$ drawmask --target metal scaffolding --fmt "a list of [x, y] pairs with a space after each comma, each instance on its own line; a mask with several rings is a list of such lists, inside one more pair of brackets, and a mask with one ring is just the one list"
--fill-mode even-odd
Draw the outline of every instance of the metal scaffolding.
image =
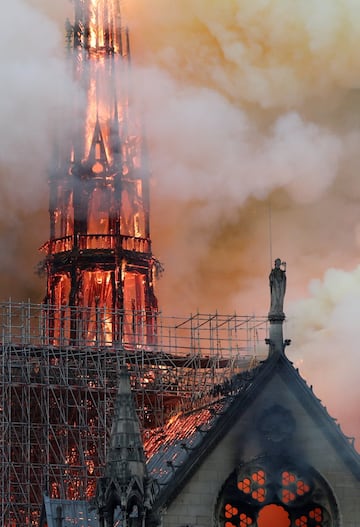
[[[48, 318], [60, 315], [41, 305], [0, 303], [1, 359], [0, 402], [0, 467], [0, 518], [2, 526], [20, 527], [37, 524], [43, 494], [65, 499], [86, 499], [92, 496], [105, 463], [107, 438], [110, 430], [113, 398], [116, 391], [119, 368], [124, 362], [128, 364], [143, 430], [161, 427], [171, 415], [221, 395], [212, 388], [221, 385], [234, 374], [249, 368], [262, 358], [264, 340], [267, 335], [266, 317], [209, 315], [197, 314], [187, 318], [174, 318], [157, 315], [155, 338], [149, 339], [146, 313], [106, 313], [99, 309], [95, 322], [103, 339], [98, 339], [91, 332], [91, 340], [81, 331], [74, 346], [66, 336], [54, 345], [47, 330]], [[136, 317], [133, 330], [118, 343], [104, 337], [104, 319], [108, 317]]]

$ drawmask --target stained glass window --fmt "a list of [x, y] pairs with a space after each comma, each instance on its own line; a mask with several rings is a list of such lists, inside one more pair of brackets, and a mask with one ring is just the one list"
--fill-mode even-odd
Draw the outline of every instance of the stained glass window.
[[227, 527], [262, 527], [270, 525], [272, 521], [276, 521], [277, 527], [337, 527], [336, 523], [332, 521], [331, 506], [332, 495], [322, 479], [315, 471], [299, 467], [294, 464], [286, 464], [274, 459], [264, 458], [261, 463], [254, 462], [240, 467], [235, 471], [225, 484], [219, 501], [220, 505], [219, 512], [220, 526]]

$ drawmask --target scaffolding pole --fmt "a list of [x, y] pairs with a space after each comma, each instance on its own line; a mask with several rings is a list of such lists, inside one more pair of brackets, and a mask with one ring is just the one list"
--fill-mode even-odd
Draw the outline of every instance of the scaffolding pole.
[[[56, 315], [43, 306], [29, 303], [17, 304], [9, 302], [0, 304], [1, 353], [0, 406], [0, 481], [1, 487], [0, 522], [3, 527], [23, 527], [37, 524], [42, 496], [46, 493], [53, 498], [70, 499], [88, 499], [93, 496], [97, 479], [101, 476], [106, 458], [106, 446], [110, 431], [113, 404], [120, 366], [125, 362], [128, 366], [142, 430], [161, 428], [170, 416], [222, 394], [213, 388], [222, 384], [233, 375], [250, 367], [263, 358], [259, 343], [267, 337], [266, 317], [250, 317], [197, 314], [187, 318], [158, 317], [156, 338], [149, 343], [148, 332], [141, 325], [146, 323], [145, 313], [138, 313], [137, 333], [121, 343], [98, 337], [103, 334], [102, 312], [98, 318], [99, 334], [95, 340], [89, 340], [83, 332], [76, 337], [77, 346], [73, 345], [66, 337], [55, 345], [46, 332], [48, 317]], [[112, 313], [111, 316], [123, 317], [125, 313]], [[70, 327], [71, 320], [65, 323]]]

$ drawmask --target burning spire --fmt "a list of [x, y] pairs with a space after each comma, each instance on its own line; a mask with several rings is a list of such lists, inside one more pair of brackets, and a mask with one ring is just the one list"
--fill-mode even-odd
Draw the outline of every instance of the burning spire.
[[122, 24], [119, 0], [75, 0], [75, 23], [68, 20], [66, 26], [67, 42], [76, 78], [83, 90], [85, 101], [74, 101], [74, 129], [62, 151], [50, 179], [50, 240], [42, 247], [46, 252], [47, 291], [46, 304], [50, 310], [48, 330], [56, 343], [67, 339], [72, 344], [108, 344], [116, 341], [135, 343], [136, 328], [143, 324], [142, 334], [154, 336], [157, 302], [154, 292], [154, 279], [158, 263], [152, 256], [149, 221], [149, 173], [146, 160], [146, 151], [141, 132], [141, 124], [130, 103], [131, 92], [129, 88], [130, 48], [128, 30]]

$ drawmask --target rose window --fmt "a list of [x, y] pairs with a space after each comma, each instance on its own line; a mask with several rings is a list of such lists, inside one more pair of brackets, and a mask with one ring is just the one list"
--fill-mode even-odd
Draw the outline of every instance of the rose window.
[[324, 480], [313, 470], [299, 467], [294, 464], [281, 466], [278, 460], [264, 458], [262, 463], [252, 463], [241, 467], [232, 474], [225, 484], [218, 502], [219, 527], [265, 527], [269, 525], [277, 525], [277, 527], [338, 527], [336, 505], [331, 492]]

